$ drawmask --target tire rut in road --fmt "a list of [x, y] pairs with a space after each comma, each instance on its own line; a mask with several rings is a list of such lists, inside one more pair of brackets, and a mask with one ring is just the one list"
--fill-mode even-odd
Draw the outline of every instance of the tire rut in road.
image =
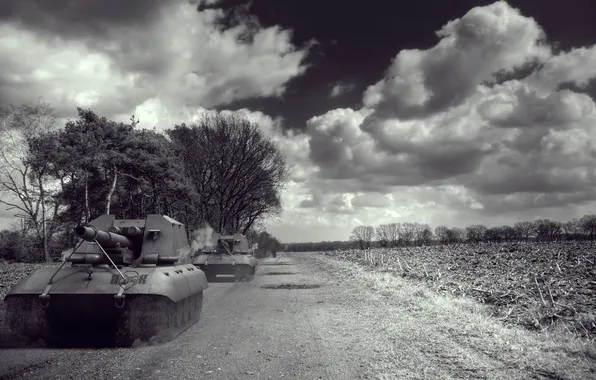
[[0, 380], [8, 380], [17, 379], [24, 376], [27, 372], [36, 371], [42, 370], [53, 364], [57, 359], [47, 359], [47, 360], [29, 365], [24, 366], [17, 368], [15, 368], [1, 375], [0, 376]]
[[236, 292], [246, 288], [246, 283], [236, 283], [220, 283], [212, 287], [210, 291], [205, 293], [203, 304], [203, 311], [199, 320], [178, 336], [173, 340], [164, 344], [153, 346], [150, 350], [146, 351], [148, 354], [146, 359], [137, 364], [135, 371], [131, 371], [127, 378], [131, 380], [146, 380], [153, 377], [158, 373], [166, 374], [168, 366], [167, 362], [172, 360], [185, 354], [185, 348], [188, 343], [184, 340], [184, 336], [195, 333], [193, 330], [197, 328], [200, 329], [209, 327], [204, 325], [205, 310], [213, 309], [217, 309], [220, 304], [225, 303], [227, 298]]
[[279, 266], [292, 265], [296, 265], [293, 263], [287, 263], [284, 262], [280, 263], [261, 263], [260, 266]]
[[285, 289], [289, 290], [298, 289], [314, 289], [322, 287], [320, 286], [322, 285], [314, 284], [274, 284], [270, 285], [264, 285], [260, 287], [266, 289], [271, 289], [275, 290], [280, 289]]

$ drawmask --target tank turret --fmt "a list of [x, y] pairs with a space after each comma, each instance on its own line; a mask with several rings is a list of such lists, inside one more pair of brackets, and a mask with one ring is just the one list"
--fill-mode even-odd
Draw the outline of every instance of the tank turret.
[[226, 235], [218, 233], [213, 233], [210, 241], [206, 248], [202, 250], [198, 256], [194, 259], [193, 264], [197, 266], [204, 271], [209, 282], [216, 282], [219, 276], [224, 276], [233, 275], [235, 280], [242, 281], [249, 281], [253, 279], [255, 274], [258, 261], [252, 254], [247, 238], [241, 233]]
[[180, 259], [185, 260], [187, 255], [181, 258], [178, 256], [181, 248], [187, 253], [190, 249], [184, 225], [166, 216], [158, 215], [148, 215], [146, 219], [117, 219], [112, 215], [102, 215], [85, 226], [77, 226], [74, 231], [76, 236], [84, 241], [66, 261], [76, 264], [85, 264], [98, 265], [105, 264], [135, 266], [150, 264], [159, 265], [172, 265]]

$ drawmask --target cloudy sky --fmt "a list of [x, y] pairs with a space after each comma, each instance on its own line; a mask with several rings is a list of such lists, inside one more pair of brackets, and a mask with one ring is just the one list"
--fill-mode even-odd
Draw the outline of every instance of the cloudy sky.
[[539, 1], [418, 0], [404, 8], [382, 0], [361, 2], [294, 0], [219, 1], [121, 0], [9, 0], [0, 2], [0, 104], [16, 104], [45, 99], [65, 118], [76, 117], [76, 106], [87, 107], [104, 116], [125, 121], [134, 113], [143, 127], [164, 129], [183, 121], [190, 121], [205, 109], [237, 111], [260, 123], [286, 153], [293, 172], [284, 196], [284, 216], [267, 229], [283, 241], [346, 240], [354, 226], [407, 221], [462, 227], [473, 222], [494, 225], [543, 217], [564, 220], [596, 212], [596, 26], [596, 4], [593, 0]]

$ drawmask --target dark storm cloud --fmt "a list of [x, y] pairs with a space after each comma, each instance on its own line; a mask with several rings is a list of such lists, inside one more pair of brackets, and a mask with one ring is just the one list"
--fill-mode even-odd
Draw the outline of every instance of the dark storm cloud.
[[[161, 12], [164, 8], [186, 3], [194, 5], [198, 13], [200, 5], [198, 0], [91, 0], [11, 0], [0, 2], [0, 22], [16, 22], [29, 30], [36, 32], [39, 37], [52, 39], [57, 36], [63, 39], [84, 41], [88, 47], [107, 53], [118, 61], [118, 65], [122, 70], [157, 74], [163, 73], [172, 58], [166, 55], [146, 54], [152, 51], [151, 45], [155, 37], [148, 33], [143, 37], [143, 31], [148, 30], [163, 16]], [[229, 26], [237, 25], [245, 20], [238, 16], [228, 22]], [[237, 14], [231, 10], [221, 9], [227, 14]], [[119, 34], [124, 31], [136, 33], [133, 34]], [[223, 23], [228, 18], [221, 18]], [[222, 8], [215, 6], [207, 8]]]
[[[37, 89], [37, 85], [34, 83], [19, 83], [4, 76], [0, 75], [0, 105], [5, 105], [12, 104], [14, 105], [27, 103], [32, 101], [30, 94], [35, 93]], [[8, 91], [5, 89], [11, 89]]]
[[153, 22], [159, 14], [160, 9], [166, 4], [179, 3], [183, 0], [93, 0], [5, 0], [0, 3], [0, 22], [16, 22], [20, 23], [29, 29], [35, 30], [41, 33], [58, 35], [64, 38], [98, 37], [107, 36], [110, 27], [117, 25], [133, 28], [141, 28]]
[[[127, 29], [142, 29], [154, 23], [160, 15], [160, 11], [166, 6], [171, 6], [185, 3], [193, 5], [198, 12], [206, 10], [217, 10], [222, 12], [216, 19], [220, 30], [231, 28], [242, 24], [248, 28], [239, 38], [249, 41], [260, 26], [257, 18], [249, 13], [248, 5], [235, 2], [231, 2], [207, 0], [55, 0], [7, 0], [0, 3], [0, 22], [18, 22], [28, 29], [37, 31], [41, 35], [56, 35], [66, 39], [90, 39], [114, 38], [109, 29], [115, 27], [123, 27]], [[148, 67], [145, 71], [155, 71]]]
[[[144, 112], [154, 122], [178, 117], [181, 108], [211, 108], [254, 97], [273, 97], [282, 94], [289, 79], [302, 74], [306, 68], [301, 64], [308, 51], [292, 46], [290, 33], [280, 28], [260, 28], [240, 11], [233, 13], [228, 7], [199, 11], [197, 2], [177, 0], [125, 1], [26, 1], [1, 2], [0, 7], [0, 97], [0, 104], [16, 104], [29, 102], [41, 96], [55, 107], [58, 113], [66, 117], [73, 116], [77, 106], [88, 107], [103, 115], [117, 117], [134, 112]], [[234, 16], [228, 24], [236, 26], [232, 31], [217, 21], [231, 12]], [[251, 35], [255, 41], [247, 41]]]
[[520, 193], [507, 197], [488, 196], [484, 195], [478, 199], [484, 206], [483, 213], [490, 214], [519, 213], [520, 211], [561, 207], [572, 205], [581, 206], [596, 200], [596, 191], [590, 190], [559, 193], [544, 193], [540, 191], [527, 193]]
[[[592, 174], [588, 180], [580, 174], [570, 170], [563, 174], [556, 174], [538, 169], [528, 168], [524, 168], [527, 170], [518, 170], [508, 172], [504, 170], [502, 172], [484, 176], [478, 176], [471, 180], [468, 186], [482, 194], [491, 195], [504, 195], [516, 193], [540, 193], [544, 194], [561, 193], [590, 192], [596, 184], [596, 179]], [[515, 178], [515, 181], [508, 181], [509, 178]]]
[[[10, 0], [0, 2], [0, 23], [15, 23], [21, 28], [35, 33], [39, 39], [49, 40], [50, 44], [57, 43], [56, 37], [61, 40], [82, 42], [92, 50], [105, 53], [116, 60], [118, 68], [123, 71], [159, 74], [166, 70], [169, 57], [163, 54], [153, 54], [152, 45], [154, 38], [149, 32], [161, 15], [163, 7], [186, 2], [181, 0], [76, 0]], [[14, 102], [16, 93], [25, 94], [29, 91], [19, 91], [19, 83], [13, 83], [10, 97]], [[13, 69], [13, 73], [19, 70]]]

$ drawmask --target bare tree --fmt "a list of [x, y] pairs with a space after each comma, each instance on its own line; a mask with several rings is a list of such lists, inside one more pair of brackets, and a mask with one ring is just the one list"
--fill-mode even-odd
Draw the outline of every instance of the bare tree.
[[582, 226], [580, 221], [576, 218], [574, 218], [565, 223], [564, 223], [563, 227], [568, 238], [575, 239], [579, 238], [582, 234]]
[[428, 243], [432, 237], [432, 231], [428, 224], [413, 223], [414, 227], [414, 241], [417, 246], [420, 246]]
[[503, 236], [503, 239], [507, 242], [512, 242], [518, 240], [519, 240], [519, 235], [517, 231], [516, 231], [514, 227], [507, 225], [505, 225], [501, 227], [501, 231]]
[[33, 165], [29, 160], [29, 150], [28, 139], [51, 131], [57, 127], [57, 116], [49, 105], [42, 103], [35, 105], [27, 104], [17, 107], [13, 106], [0, 110], [0, 163], [0, 191], [4, 196], [0, 199], [0, 203], [22, 215], [26, 219], [28, 224], [34, 231], [36, 236], [40, 241], [44, 256], [47, 261], [51, 260], [48, 245], [59, 203], [53, 197], [54, 193], [45, 179], [47, 169], [47, 165]]
[[439, 226], [435, 228], [435, 234], [437, 238], [441, 244], [448, 244], [450, 241], [450, 231], [448, 227], [446, 226]]
[[582, 231], [588, 236], [591, 241], [593, 241], [595, 236], [596, 236], [596, 215], [593, 215], [589, 214], [591, 215], [587, 215], [583, 216], [580, 220], [580, 223], [582, 227]]
[[501, 235], [499, 227], [490, 227], [492, 228], [487, 228], [487, 229], [484, 233], [484, 235], [483, 240], [487, 242], [496, 243], [500, 241], [501, 237]]
[[464, 228], [454, 227], [450, 229], [450, 243], [461, 243], [464, 241], [466, 233]]
[[375, 234], [375, 229], [371, 226], [358, 226], [353, 229], [350, 240], [354, 241], [358, 243], [361, 249], [365, 249], [369, 248]]
[[477, 225], [473, 225], [466, 227], [466, 229], [467, 241], [471, 243], [478, 243], [484, 240], [485, 235], [487, 230], [487, 227], [483, 225], [475, 224]]
[[399, 241], [400, 225], [399, 223], [391, 223], [387, 225], [387, 237], [389, 242], [389, 246], [393, 247], [397, 246]]
[[514, 224], [513, 228], [515, 229], [520, 239], [524, 240], [528, 240], [531, 235], [534, 231], [534, 226], [532, 222], [528, 221], [522, 221]]
[[382, 247], [387, 247], [390, 245], [391, 241], [391, 236], [390, 238], [391, 233], [389, 224], [382, 224], [376, 227], [376, 235], [379, 242]]
[[411, 243], [414, 238], [416, 229], [416, 225], [413, 223], [407, 222], [403, 222], [405, 223], [401, 223], [400, 229], [399, 238], [402, 243], [407, 246]]
[[288, 178], [289, 173], [285, 157], [275, 143], [261, 131], [258, 125], [238, 116], [220, 114], [207, 116], [192, 126], [178, 125], [166, 132], [176, 146], [185, 166], [186, 173], [190, 178], [198, 195], [195, 206], [201, 222], [207, 222], [219, 232], [228, 232], [239, 231], [245, 234], [253, 224], [266, 218], [280, 215], [282, 210], [280, 193]]
[[420, 234], [420, 239], [421, 245], [427, 245], [431, 243], [433, 236], [433, 232], [431, 228], [428, 224], [423, 224], [422, 226], [422, 230]]
[[562, 233], [562, 225], [560, 222], [547, 219], [539, 219], [534, 222], [535, 227], [537, 232], [537, 240], [550, 241], [555, 241], [559, 239]]

